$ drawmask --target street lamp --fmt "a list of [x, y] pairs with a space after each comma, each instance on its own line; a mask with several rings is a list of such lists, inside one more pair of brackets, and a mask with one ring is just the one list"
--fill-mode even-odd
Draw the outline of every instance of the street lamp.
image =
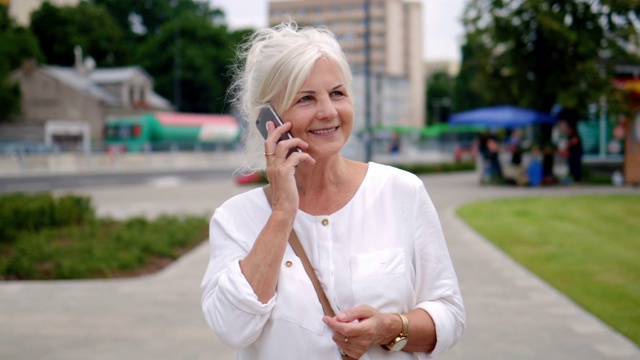
[[[173, 85], [174, 105], [176, 111], [180, 111], [181, 107], [181, 58], [180, 45], [181, 41], [180, 36], [180, 18], [181, 17], [177, 16], [175, 21], [174, 40], [174, 78]], [[178, 5], [178, 1], [173, 1], [172, 5], [175, 11]]]
[[371, 71], [371, 54], [370, 31], [370, 0], [364, 0], [364, 14], [365, 12], [364, 25], [365, 29], [364, 34], [364, 43], [365, 61], [364, 66], [365, 88], [365, 130], [364, 134], [365, 152], [365, 163], [371, 161], [372, 157], [372, 143], [371, 114], [371, 81], [370, 77]]

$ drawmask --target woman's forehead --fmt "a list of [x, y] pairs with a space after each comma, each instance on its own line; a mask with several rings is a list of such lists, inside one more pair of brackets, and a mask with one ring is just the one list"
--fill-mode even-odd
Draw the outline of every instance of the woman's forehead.
[[278, 104], [277, 107], [287, 107], [292, 105], [284, 102], [291, 102], [300, 93], [304, 91], [323, 90], [330, 90], [338, 86], [343, 87], [347, 93], [350, 93], [348, 82], [346, 78], [348, 74], [344, 74], [342, 67], [338, 61], [329, 56], [324, 55], [316, 59], [307, 69], [304, 73], [298, 72], [294, 72], [289, 74], [281, 89], [273, 99], [273, 103]]
[[340, 84], [344, 84], [344, 77], [338, 64], [333, 61], [326, 58], [321, 58], [316, 61], [311, 70], [303, 82], [301, 90], [302, 90], [307, 86], [318, 85], [322, 84], [332, 88]]

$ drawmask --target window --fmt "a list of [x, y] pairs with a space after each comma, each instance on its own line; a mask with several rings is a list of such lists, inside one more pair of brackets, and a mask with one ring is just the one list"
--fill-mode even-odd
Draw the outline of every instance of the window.
[[131, 126], [121, 126], [118, 128], [118, 132], [117, 137], [122, 139], [126, 139], [130, 137], [131, 136], [132, 128]]

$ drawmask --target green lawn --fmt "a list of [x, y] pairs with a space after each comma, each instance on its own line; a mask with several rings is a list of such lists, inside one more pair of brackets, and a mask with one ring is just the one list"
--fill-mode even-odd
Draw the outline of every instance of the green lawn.
[[636, 343], [640, 345], [640, 195], [592, 195], [586, 196], [524, 198], [483, 201], [469, 204], [457, 210], [458, 215], [471, 226], [516, 260], [589, 311], [616, 329]]

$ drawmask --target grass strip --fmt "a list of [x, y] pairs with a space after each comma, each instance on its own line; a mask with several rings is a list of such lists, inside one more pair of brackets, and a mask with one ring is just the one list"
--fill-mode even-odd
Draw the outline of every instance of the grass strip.
[[124, 221], [117, 221], [110, 219], [99, 219], [78, 225], [48, 228], [37, 231], [24, 232], [13, 242], [0, 244], [0, 279], [6, 280], [27, 279], [77, 279], [133, 276], [152, 272], [166, 265], [207, 238], [208, 218], [193, 216], [178, 217], [165, 215], [152, 220], [137, 217]]
[[586, 196], [549, 197], [488, 200], [468, 204], [458, 209], [457, 213], [462, 219], [506, 253], [587, 310], [636, 343], [640, 345], [640, 257], [640, 195], [592, 195]]

